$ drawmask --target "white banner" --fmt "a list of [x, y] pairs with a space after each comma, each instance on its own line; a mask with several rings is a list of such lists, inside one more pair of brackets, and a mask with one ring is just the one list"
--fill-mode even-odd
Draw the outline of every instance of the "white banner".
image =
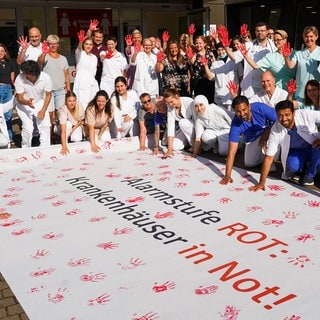
[[319, 212], [320, 204], [319, 193], [291, 185], [281, 180], [271, 179], [267, 180], [267, 190], [253, 193], [247, 189], [259, 178], [258, 174], [235, 168], [233, 173], [234, 183], [226, 186], [219, 184], [225, 165], [199, 157], [195, 159], [179, 154], [165, 160], [150, 155], [151, 151], [138, 151], [138, 140], [134, 138], [104, 143], [100, 154], [91, 153], [89, 143], [69, 144], [70, 154], [66, 156], [59, 155], [60, 147], [0, 150], [1, 199], [0, 210], [0, 270], [31, 320], [106, 320], [153, 320], [157, 319], [172, 320], [242, 320], [257, 319], [280, 320], [312, 320], [316, 318], [320, 288], [319, 272], [320, 232]]

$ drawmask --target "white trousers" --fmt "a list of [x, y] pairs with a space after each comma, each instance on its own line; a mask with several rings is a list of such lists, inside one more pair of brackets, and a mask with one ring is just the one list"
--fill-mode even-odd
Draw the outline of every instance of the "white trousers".
[[261, 164], [263, 161], [264, 157], [264, 153], [262, 152], [262, 148], [258, 145], [260, 137], [258, 137], [255, 141], [251, 142], [247, 142], [245, 145], [244, 156], [244, 165], [247, 167], [254, 167]]
[[[73, 132], [70, 137], [70, 140], [73, 142], [78, 142], [82, 141], [83, 135], [82, 126], [78, 126]], [[69, 136], [72, 129], [72, 123], [69, 121], [67, 121], [66, 124], [66, 137], [68, 137]], [[56, 125], [54, 129], [54, 133], [60, 136], [61, 136], [61, 130], [60, 125]]]
[[24, 105], [17, 105], [17, 111], [18, 115], [22, 122], [22, 129], [21, 133], [22, 141], [22, 145], [21, 143], [22, 148], [31, 147], [32, 142], [33, 132], [38, 130], [40, 137], [40, 146], [50, 146], [50, 128], [51, 124], [48, 110], [46, 111], [44, 119], [40, 121], [37, 117], [37, 114], [41, 109], [43, 105], [43, 101], [42, 100], [35, 104], [34, 110], [28, 106]]
[[193, 146], [194, 139], [195, 137], [194, 128], [194, 124], [192, 120], [186, 119], [181, 119], [179, 122], [179, 126], [185, 137], [190, 146]]
[[213, 130], [211, 129], [205, 129], [201, 137], [202, 144], [201, 142], [202, 148], [206, 151], [213, 149], [218, 150], [219, 155], [224, 156], [228, 155], [228, 150], [229, 132]]

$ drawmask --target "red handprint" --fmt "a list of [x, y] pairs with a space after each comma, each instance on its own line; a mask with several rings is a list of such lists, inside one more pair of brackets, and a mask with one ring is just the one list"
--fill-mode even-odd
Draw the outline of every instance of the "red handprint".
[[85, 38], [86, 40], [85, 30], [79, 30], [81, 31], [77, 33], [79, 42], [84, 42]]
[[50, 268], [46, 269], [41, 269], [30, 273], [30, 276], [33, 277], [38, 277], [46, 275], [51, 275], [55, 270], [55, 268]]
[[246, 47], [245, 43], [241, 43], [239, 47], [239, 49], [242, 55], [244, 55], [244, 56], [248, 54], [248, 49]]
[[208, 65], [208, 60], [205, 56], [201, 56], [200, 59], [201, 64], [204, 66]]
[[145, 264], [141, 259], [137, 258], [131, 258], [128, 264], [124, 266], [123, 267], [121, 263], [119, 263], [119, 264], [123, 270], [131, 270], [137, 268], [137, 267], [145, 265]]
[[290, 47], [290, 43], [289, 42], [285, 43], [282, 47], [282, 53], [284, 57], [289, 57], [291, 55], [292, 51], [292, 49]]
[[222, 197], [224, 198], [219, 199], [219, 202], [223, 204], [227, 203], [232, 202], [232, 199], [226, 197]]
[[102, 273], [93, 274], [92, 272], [88, 274], [84, 274], [80, 276], [80, 280], [82, 281], [89, 282], [97, 282], [106, 278], [106, 274]]
[[141, 51], [141, 44], [140, 43], [136, 43], [134, 46], [134, 52], [137, 53]]
[[214, 293], [218, 290], [218, 286], [214, 285], [210, 286], [208, 286], [206, 287], [200, 286], [199, 288], [195, 289], [195, 294], [198, 295], [206, 295]]
[[235, 308], [237, 307], [231, 306], [226, 306], [223, 314], [220, 313], [220, 315], [223, 319], [224, 320], [237, 320], [238, 316], [240, 312], [241, 311]]
[[293, 94], [295, 93], [297, 89], [296, 80], [294, 79], [290, 79], [288, 83], [286, 83], [287, 90], [289, 94]]
[[127, 46], [132, 46], [133, 42], [133, 36], [131, 34], [127, 34], [125, 37], [125, 41]]
[[90, 299], [88, 300], [88, 304], [89, 306], [100, 305], [104, 305], [108, 302], [110, 301], [110, 295], [109, 295], [106, 293], [105, 293], [101, 295], [96, 298], [92, 299]]
[[311, 239], [311, 240], [315, 240], [314, 236], [311, 234], [305, 233], [303, 234], [302, 234], [296, 237], [297, 240], [304, 243], [308, 240]]
[[173, 218], [174, 217], [174, 213], [170, 211], [166, 212], [163, 213], [157, 212], [155, 216], [153, 216], [157, 219], [169, 218]]
[[157, 56], [157, 62], [162, 62], [164, 60], [165, 56], [163, 52], [161, 51], [159, 51], [156, 56]]
[[30, 233], [32, 232], [32, 229], [30, 228], [24, 228], [26, 229], [17, 230], [12, 232], [11, 234], [15, 236], [18, 236]]
[[47, 54], [49, 51], [49, 45], [47, 41], [43, 41], [42, 46], [42, 52], [43, 54]]
[[152, 289], [154, 291], [157, 293], [166, 291], [174, 289], [176, 285], [174, 282], [170, 281], [167, 281], [161, 285], [158, 285], [156, 282]]
[[113, 242], [109, 242], [105, 243], [101, 243], [96, 246], [105, 250], [114, 249], [120, 246], [117, 244], [111, 243]]
[[187, 57], [191, 60], [194, 56], [195, 54], [192, 49], [191, 47], [188, 47], [186, 50]]
[[102, 221], [106, 219], [106, 217], [93, 217], [89, 219], [89, 222], [98, 222]]
[[38, 249], [34, 255], [32, 255], [30, 256], [34, 259], [39, 259], [44, 257], [48, 255], [49, 253], [49, 252], [43, 249], [41, 250]]
[[69, 291], [68, 290], [67, 288], [61, 289], [63, 288], [59, 288], [57, 292], [54, 294], [49, 293], [48, 296], [48, 301], [54, 303], [58, 303], [62, 302], [65, 298], [64, 294]]
[[247, 35], [248, 32], [247, 27], [248, 29], [248, 25], [244, 23], [244, 24], [241, 25], [240, 30], [240, 35], [243, 36]]
[[141, 196], [137, 196], [139, 197], [131, 198], [129, 198], [125, 201], [131, 203], [142, 202], [146, 199], [145, 198]]
[[99, 21], [96, 19], [92, 19], [94, 20], [90, 20], [90, 23], [89, 28], [92, 32], [93, 31], [97, 30], [97, 25], [98, 27]]
[[195, 32], [196, 31], [195, 24], [193, 24], [193, 23], [189, 25], [188, 30], [189, 35], [193, 35]]
[[227, 85], [227, 88], [232, 96], [236, 96], [238, 93], [239, 87], [236, 83], [235, 81], [231, 80], [229, 82], [228, 80], [226, 87]]
[[42, 236], [42, 238], [50, 240], [55, 240], [64, 236], [63, 235], [62, 233], [55, 234], [57, 233], [49, 232], [51, 233], [48, 233]]
[[155, 320], [159, 318], [160, 317], [156, 314], [158, 313], [150, 312], [149, 312], [144, 315], [140, 317], [140, 315], [139, 317], [136, 313], [132, 315], [135, 317], [131, 320]]
[[10, 221], [0, 224], [0, 226], [5, 227], [9, 227], [23, 223], [24, 221], [19, 219], [15, 219], [17, 220]]
[[68, 216], [71, 216], [79, 214], [81, 211], [80, 209], [76, 208], [77, 209], [73, 209], [69, 211], [67, 211], [64, 213]]
[[116, 235], [128, 234], [132, 232], [133, 230], [132, 228], [126, 227], [121, 229], [116, 228], [114, 229], [113, 234]]
[[76, 260], [70, 259], [68, 263], [66, 264], [71, 267], [86, 266], [90, 264], [91, 260], [87, 258], [83, 258]]
[[310, 207], [316, 208], [320, 207], [320, 203], [319, 201], [315, 201], [311, 200], [306, 203], [304, 204]]
[[300, 256], [293, 258], [295, 257], [289, 257], [288, 260], [289, 258], [289, 263], [291, 263], [295, 266], [299, 266], [300, 268], [304, 268], [305, 264], [311, 262], [311, 259], [306, 255], [298, 255]]
[[162, 41], [164, 42], [168, 42], [170, 37], [169, 33], [167, 32], [169, 31], [164, 31], [162, 34]]

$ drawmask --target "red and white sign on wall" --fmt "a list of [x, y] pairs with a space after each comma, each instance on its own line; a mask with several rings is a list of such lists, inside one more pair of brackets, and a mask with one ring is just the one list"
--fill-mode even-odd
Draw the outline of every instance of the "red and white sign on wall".
[[77, 33], [81, 30], [88, 30], [91, 20], [95, 19], [99, 21], [98, 27], [102, 30], [105, 35], [112, 35], [112, 10], [97, 10], [65, 9], [57, 9], [57, 15], [58, 35], [61, 37], [77, 37]]

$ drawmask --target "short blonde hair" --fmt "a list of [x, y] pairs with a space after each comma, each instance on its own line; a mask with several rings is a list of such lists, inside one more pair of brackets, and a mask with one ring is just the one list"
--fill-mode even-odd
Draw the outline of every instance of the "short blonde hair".
[[279, 29], [275, 31], [274, 34], [279, 34], [282, 38], [283, 39], [288, 39], [288, 35], [286, 31]]
[[60, 40], [58, 36], [54, 34], [50, 35], [47, 37], [47, 42], [50, 43], [59, 43]]

